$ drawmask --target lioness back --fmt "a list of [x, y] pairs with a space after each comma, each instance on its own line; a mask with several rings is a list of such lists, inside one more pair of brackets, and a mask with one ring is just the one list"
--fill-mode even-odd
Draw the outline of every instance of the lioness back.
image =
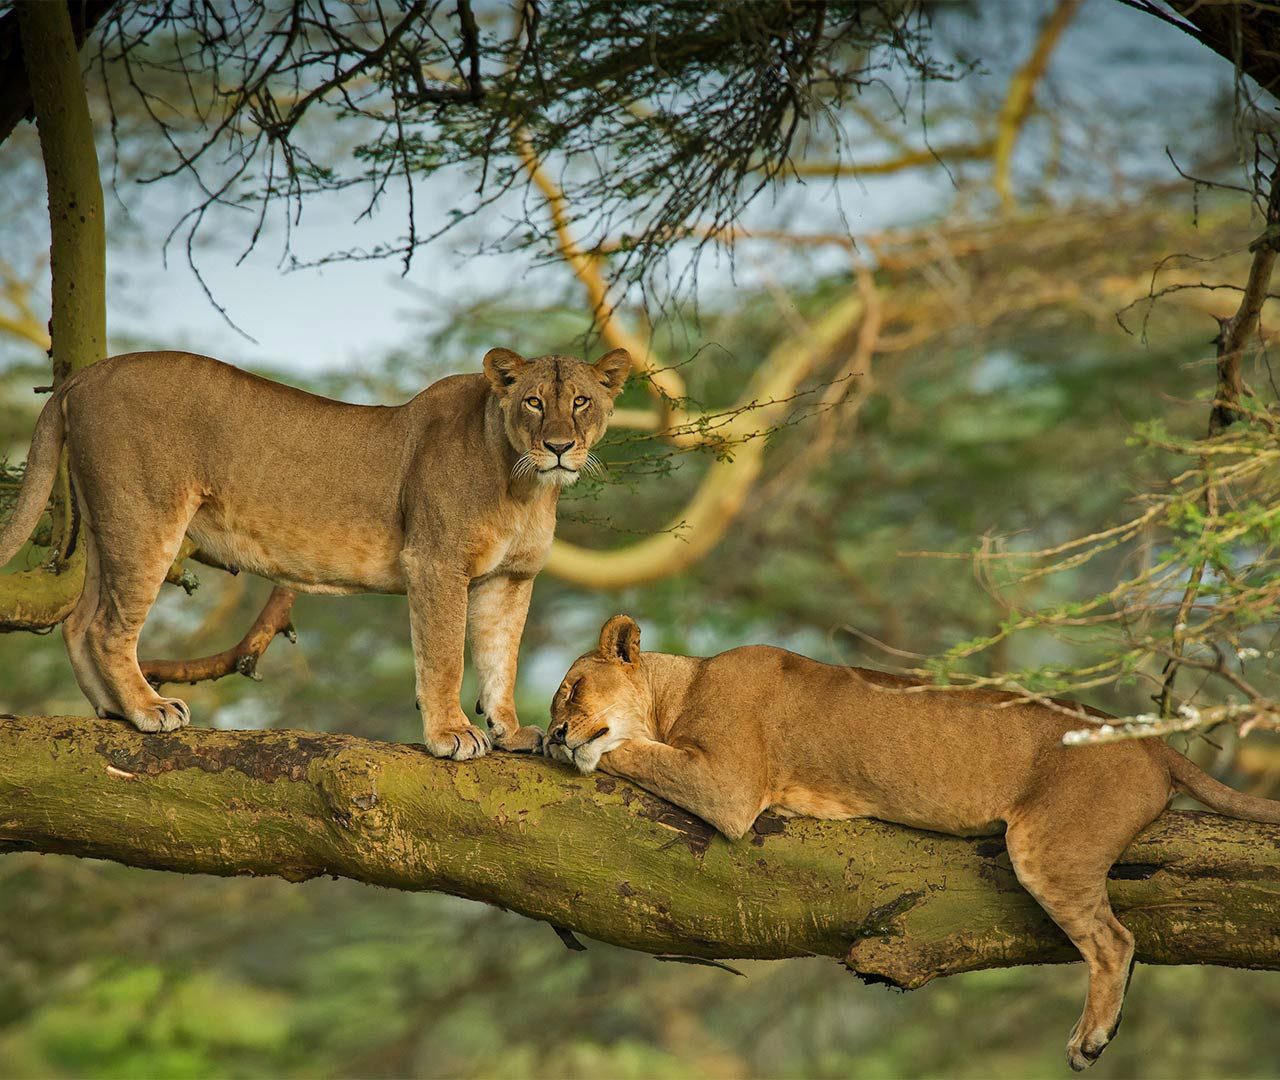
[[398, 556], [403, 544], [400, 492], [406, 467], [425, 442], [456, 486], [483, 465], [467, 457], [484, 451], [459, 435], [464, 418], [483, 408], [487, 382], [482, 374], [452, 376], [436, 383], [406, 405], [392, 407], [341, 402], [269, 380], [208, 357], [180, 352], [126, 354], [100, 362], [79, 374], [64, 394], [69, 446], [79, 474], [115, 488], [145, 466], [146, 475], [136, 477], [150, 490], [199, 503], [186, 532], [214, 560], [311, 592], [404, 591]]

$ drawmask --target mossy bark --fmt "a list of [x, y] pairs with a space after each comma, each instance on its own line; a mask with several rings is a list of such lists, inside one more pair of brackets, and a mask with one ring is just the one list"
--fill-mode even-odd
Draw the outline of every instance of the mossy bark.
[[[142, 735], [117, 722], [37, 717], [0, 721], [0, 850], [60, 852], [188, 873], [276, 875], [294, 881], [328, 873], [398, 889], [440, 891], [487, 902], [627, 948], [714, 958], [779, 958], [814, 954], [840, 958], [863, 976], [913, 988], [941, 975], [981, 968], [1073, 960], [1072, 946], [1015, 881], [1002, 840], [953, 838], [870, 821], [826, 822], [762, 817], [750, 837], [732, 844], [696, 819], [627, 783], [602, 775], [582, 777], [545, 760], [497, 754], [462, 765], [430, 758], [422, 747], [295, 731], [235, 732], [188, 730], [169, 735]], [[1168, 812], [1138, 839], [1114, 869], [1110, 890], [1118, 916], [1133, 930], [1141, 961], [1280, 969], [1280, 829], [1198, 813]]]
[[[104, 206], [98, 162], [75, 36], [66, 3], [20, 3], [16, 9], [25, 68], [36, 118], [47, 179], [51, 238], [50, 260], [52, 280], [51, 355], [54, 385], [106, 355]], [[83, 558], [60, 561], [57, 574], [41, 568], [0, 578], [0, 629], [42, 629], [56, 624], [68, 615], [82, 588], [85, 565]], [[64, 462], [57, 483], [53, 531], [62, 557], [71, 549], [71, 500]]]

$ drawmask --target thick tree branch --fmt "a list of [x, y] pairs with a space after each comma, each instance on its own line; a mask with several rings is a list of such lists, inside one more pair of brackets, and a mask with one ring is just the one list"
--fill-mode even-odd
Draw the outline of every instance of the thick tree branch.
[[1036, 87], [1044, 75], [1055, 46], [1078, 10], [1081, 0], [1059, 0], [1055, 9], [1044, 25], [1031, 55], [1011, 78], [1007, 95], [998, 122], [998, 131], [993, 151], [993, 183], [1002, 205], [1007, 210], [1013, 209], [1015, 202], [1011, 179], [1012, 156], [1014, 147], [1032, 107]]
[[[398, 889], [441, 891], [498, 905], [601, 940], [652, 953], [679, 953], [709, 958], [824, 955], [845, 959], [863, 976], [910, 987], [959, 971], [1075, 959], [1067, 940], [1016, 882], [1000, 838], [960, 839], [870, 821], [826, 822], [762, 818], [751, 837], [732, 845], [695, 819], [625, 782], [603, 776], [584, 778], [543, 760], [496, 755], [462, 765], [430, 758], [421, 747], [302, 732], [189, 731], [147, 737], [115, 722], [63, 717], [0, 721], [0, 850], [67, 853], [186, 873], [275, 875], [294, 881], [329, 873]], [[1172, 811], [1143, 833], [1113, 870], [1110, 890], [1118, 916], [1135, 932], [1140, 961], [1280, 969], [1280, 828]]]

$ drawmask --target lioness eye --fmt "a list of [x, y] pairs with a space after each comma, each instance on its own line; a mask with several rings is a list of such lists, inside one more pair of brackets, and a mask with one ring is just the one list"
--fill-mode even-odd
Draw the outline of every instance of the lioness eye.
[[589, 398], [585, 396], [579, 396], [574, 399], [573, 404], [576, 410], [582, 408], [589, 404]]
[[536, 397], [530, 397], [526, 398], [524, 402], [526, 406], [535, 411], [542, 411], [542, 402]]

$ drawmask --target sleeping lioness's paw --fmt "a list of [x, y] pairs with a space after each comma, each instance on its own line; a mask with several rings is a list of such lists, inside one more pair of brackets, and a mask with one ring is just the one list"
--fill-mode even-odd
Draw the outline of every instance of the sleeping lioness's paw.
[[554, 742], [549, 739], [543, 739], [542, 754], [552, 760], [569, 765], [573, 764], [569, 751], [563, 743]]
[[475, 707], [477, 716], [486, 716], [492, 745], [496, 748], [508, 752], [539, 754], [543, 751], [544, 735], [540, 728], [521, 725], [513, 709], [509, 706], [497, 708], [486, 708], [482, 700], [477, 700]]
[[509, 752], [540, 754], [545, 741], [542, 730], [534, 726], [521, 726], [513, 730], [505, 729], [500, 736], [497, 729], [491, 722], [490, 726], [493, 744], [498, 749]]
[[468, 721], [459, 711], [459, 719], [442, 724], [426, 724], [424, 730], [424, 741], [429, 751], [433, 756], [461, 761], [484, 756], [492, 746], [487, 733]]
[[170, 732], [186, 726], [190, 723], [190, 713], [187, 704], [179, 699], [172, 699], [157, 697], [154, 702], [128, 710], [124, 717], [140, 731], [147, 733]]

